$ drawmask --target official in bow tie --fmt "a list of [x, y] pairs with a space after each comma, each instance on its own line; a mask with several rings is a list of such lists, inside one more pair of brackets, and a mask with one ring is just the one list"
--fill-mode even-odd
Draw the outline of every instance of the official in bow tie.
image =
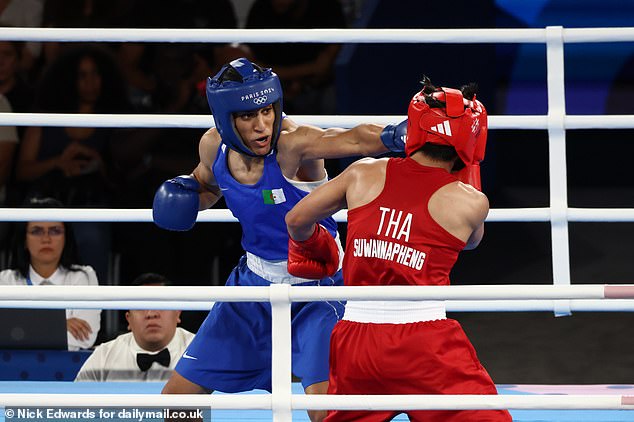
[[164, 367], [169, 367], [170, 361], [170, 355], [169, 350], [166, 348], [155, 354], [143, 353], [137, 353], [136, 358], [137, 364], [140, 370], [144, 372], [150, 369], [153, 363], [156, 362]]
[[[98, 346], [79, 371], [75, 381], [163, 381], [169, 378], [177, 361], [181, 357], [192, 338], [193, 334], [177, 326], [180, 321], [181, 310], [128, 310], [125, 315], [130, 333], [123, 334], [111, 341]], [[159, 275], [150, 273], [140, 276], [132, 285], [168, 285], [168, 280]]]

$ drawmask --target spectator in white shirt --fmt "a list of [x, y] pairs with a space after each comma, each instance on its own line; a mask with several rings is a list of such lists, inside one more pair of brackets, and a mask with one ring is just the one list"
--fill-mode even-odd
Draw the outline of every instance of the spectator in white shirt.
[[[0, 272], [0, 285], [62, 285], [66, 286], [77, 285], [98, 285], [97, 275], [91, 266], [78, 265], [77, 250], [71, 225], [63, 222], [47, 221], [16, 222], [12, 243], [9, 269]], [[94, 345], [100, 326], [101, 310], [66, 309], [68, 349], [72, 351], [89, 348]], [[49, 197], [42, 199], [31, 199], [28, 205], [34, 208], [62, 208], [62, 203]]]
[[[122, 334], [113, 340], [97, 346], [95, 350], [80, 369], [75, 381], [165, 381], [169, 379], [177, 362], [193, 338], [194, 334], [176, 325], [180, 322], [180, 310], [128, 310], [125, 315], [128, 323], [128, 333]], [[159, 274], [147, 273], [138, 277], [132, 284], [138, 286], [145, 285], [164, 286], [170, 284], [169, 280]]]

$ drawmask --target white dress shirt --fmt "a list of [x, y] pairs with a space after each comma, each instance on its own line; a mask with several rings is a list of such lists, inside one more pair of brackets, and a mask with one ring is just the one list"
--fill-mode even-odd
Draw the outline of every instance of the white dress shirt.
[[125, 333], [110, 341], [97, 346], [92, 354], [86, 361], [77, 375], [75, 381], [165, 381], [169, 379], [176, 364], [193, 338], [194, 334], [178, 326], [173, 338], [167, 346], [170, 354], [170, 362], [169, 367], [165, 367], [157, 362], [153, 362], [149, 370], [144, 372], [140, 370], [136, 360], [137, 353], [147, 353], [154, 354], [158, 352], [150, 352], [141, 348], [137, 343], [132, 332]]
[[[68, 346], [68, 350], [75, 351], [81, 349], [87, 349], [94, 345], [100, 326], [101, 310], [88, 309], [66, 309], [66, 318], [76, 318], [81, 319], [87, 322], [92, 330], [87, 340], [81, 340], [77, 339], [69, 332], [67, 332]], [[80, 266], [76, 265], [72, 267], [78, 271], [70, 271], [61, 266], [46, 280], [54, 285], [98, 285], [97, 277], [93, 268], [89, 266]], [[28, 285], [27, 280], [17, 271], [9, 269], [0, 272], [0, 284], [7, 285]], [[29, 276], [31, 283], [35, 286], [39, 285], [46, 279], [40, 276], [31, 266], [29, 269]]]

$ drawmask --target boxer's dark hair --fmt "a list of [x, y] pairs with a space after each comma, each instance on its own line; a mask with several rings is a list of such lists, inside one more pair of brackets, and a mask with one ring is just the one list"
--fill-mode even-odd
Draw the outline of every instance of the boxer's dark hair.
[[444, 161], [451, 161], [457, 157], [457, 153], [454, 147], [446, 145], [434, 144], [427, 141], [420, 149], [426, 155], [435, 160]]
[[476, 83], [472, 82], [470, 83], [462, 86], [460, 89], [465, 99], [473, 101], [475, 98], [478, 91], [478, 86]]

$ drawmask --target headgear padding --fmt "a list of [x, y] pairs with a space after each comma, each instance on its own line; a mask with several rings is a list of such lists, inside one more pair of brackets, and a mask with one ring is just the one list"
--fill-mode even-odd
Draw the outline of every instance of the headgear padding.
[[436, 90], [430, 96], [445, 104], [445, 108], [432, 108], [427, 103], [423, 91], [416, 93], [410, 103], [408, 111], [408, 123], [406, 147], [406, 153], [408, 157], [428, 142], [436, 144], [453, 146], [461, 160], [467, 165], [474, 164], [474, 157], [484, 157], [484, 151], [475, 151], [479, 144], [484, 149], [487, 133], [487, 114], [483, 105], [474, 98], [473, 101], [465, 99], [460, 90], [442, 87]]
[[[275, 148], [281, 130], [283, 97], [281, 85], [278, 76], [270, 69], [260, 69], [245, 58], [239, 58], [226, 65], [212, 78], [208, 78], [206, 91], [209, 106], [215, 122], [215, 127], [219, 132], [223, 143], [237, 151], [252, 156], [258, 156], [245, 145], [234, 124], [233, 114], [239, 112], [248, 112], [272, 105], [275, 113], [275, 118], [272, 135], [271, 150]], [[234, 69], [240, 77], [240, 81], [223, 79], [224, 73], [231, 68]]]

